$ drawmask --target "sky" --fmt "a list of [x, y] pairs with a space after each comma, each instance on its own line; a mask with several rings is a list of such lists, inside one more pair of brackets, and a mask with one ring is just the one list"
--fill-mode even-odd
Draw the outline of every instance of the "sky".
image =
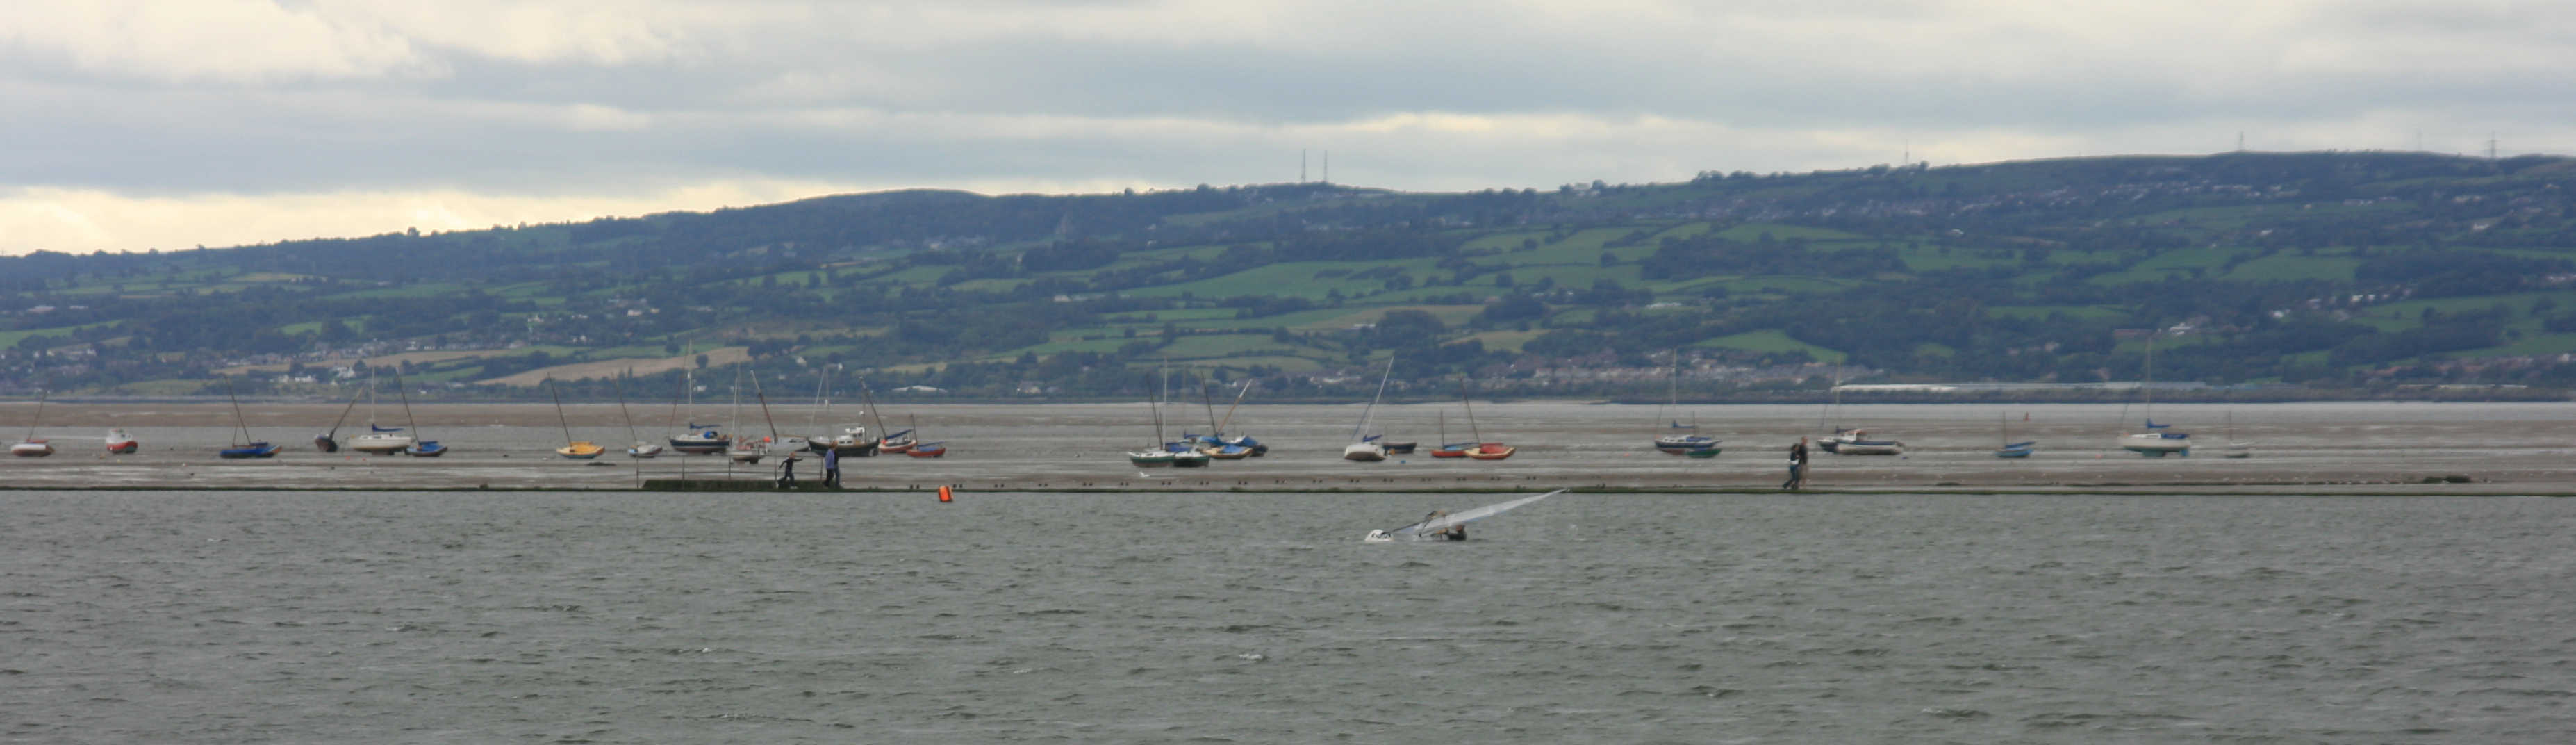
[[0, 254], [162, 250], [421, 229], [426, 232], [770, 203], [826, 194], [924, 187], [999, 193], [1074, 193], [1323, 179], [1407, 191], [1686, 181], [1699, 171], [1804, 171], [1923, 161], [1938, 165], [2091, 155], [2256, 150], [2426, 150], [2458, 154], [2576, 152], [2576, 3], [2478, 1], [1991, 2], [1534, 0], [1287, 1], [971, 0], [828, 2], [790, 0], [16, 0], [0, 19]]

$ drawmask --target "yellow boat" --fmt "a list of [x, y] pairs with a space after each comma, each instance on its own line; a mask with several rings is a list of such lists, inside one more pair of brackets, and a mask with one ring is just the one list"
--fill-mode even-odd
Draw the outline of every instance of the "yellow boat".
[[554, 451], [565, 458], [585, 460], [596, 458], [604, 452], [604, 448], [594, 443], [585, 441], [575, 441], [564, 447], [558, 448]]

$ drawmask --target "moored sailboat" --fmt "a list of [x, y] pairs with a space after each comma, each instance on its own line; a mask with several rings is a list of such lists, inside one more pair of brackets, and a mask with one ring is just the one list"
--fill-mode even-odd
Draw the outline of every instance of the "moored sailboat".
[[[1132, 465], [1140, 467], [1178, 466], [1178, 454], [1164, 446], [1163, 423], [1160, 396], [1148, 398], [1149, 407], [1153, 411], [1154, 435], [1152, 443], [1148, 448], [1136, 451], [1128, 451], [1126, 455]], [[1168, 372], [1164, 376], [1166, 388], [1168, 381]]]
[[369, 431], [354, 438], [350, 446], [354, 450], [365, 453], [382, 455], [402, 452], [412, 444], [414, 438], [403, 428], [391, 428], [379, 426], [376, 418], [377, 390], [374, 369], [370, 367], [367, 395], [370, 411], [367, 421]]
[[554, 403], [567, 445], [555, 449], [554, 452], [567, 459], [584, 460], [595, 459], [604, 452], [604, 448], [590, 441], [574, 439], [569, 430], [568, 418], [565, 414], [560, 402], [560, 395], [549, 376], [543, 380]]
[[[1717, 452], [1697, 453], [1703, 450], [1714, 451], [1718, 449], [1721, 440], [1696, 433], [1697, 423], [1695, 417], [1691, 424], [1684, 426], [1677, 417], [1670, 420], [1668, 428], [1671, 432], [1654, 438], [1653, 445], [1658, 451], [1674, 455], [1692, 455], [1698, 457], [1713, 457]], [[1678, 381], [1680, 353], [1674, 349], [1672, 371], [1668, 377], [1668, 402], [1665, 409], [1659, 409], [1657, 421], [1664, 421], [1670, 409], [1678, 408]]]
[[[407, 455], [418, 457], [437, 457], [446, 454], [448, 448], [435, 440], [417, 439], [402, 451]], [[397, 369], [394, 375], [394, 382], [405, 414], [407, 427], [416, 435], [421, 432], [408, 402], [407, 391]]]
[[10, 449], [12, 455], [24, 457], [45, 457], [55, 453], [55, 448], [46, 440], [35, 437], [41, 425], [42, 417], [49, 391], [41, 392], [36, 411], [27, 434], [23, 441], [13, 444]]
[[2036, 441], [2028, 441], [2014, 442], [2010, 440], [2007, 414], [1999, 414], [1999, 446], [1994, 452], [1995, 457], [2011, 459], [2027, 458], [2035, 452]]
[[647, 459], [656, 457], [664, 451], [664, 446], [644, 441], [635, 429], [630, 412], [622, 395], [623, 381], [631, 375], [631, 371], [624, 371], [614, 383], [621, 413], [630, 435], [631, 443], [624, 452], [632, 458]]
[[1371, 413], [1380, 400], [1391, 376], [1391, 370], [1396, 358], [1390, 353], [1380, 385], [1368, 406], [1363, 408], [1363, 413], [1353, 435], [1354, 441], [1343, 449], [1342, 459], [1361, 462], [1377, 462], [1385, 460], [1388, 454], [1386, 446], [1378, 441], [1380, 436], [1367, 434]]
[[274, 457], [280, 448], [265, 441], [252, 440], [235, 393], [228, 378], [226, 380], [227, 397], [236, 416], [236, 432], [237, 436], [229, 447], [219, 451], [219, 457], [225, 459], [261, 459]]
[[2226, 435], [2227, 439], [2224, 448], [2223, 457], [2230, 459], [2237, 459], [2250, 458], [2252, 454], [2253, 443], [2238, 441], [2232, 421], [2232, 411], [2226, 415]]
[[2162, 457], [2169, 454], [2179, 454], [2188, 458], [2191, 444], [2188, 433], [2167, 431], [2172, 425], [2155, 423], [2152, 418], [2152, 388], [2153, 334], [2146, 341], [2140, 392], [2144, 431], [2124, 434], [2118, 442], [2123, 449], [2138, 453], [2143, 457]]

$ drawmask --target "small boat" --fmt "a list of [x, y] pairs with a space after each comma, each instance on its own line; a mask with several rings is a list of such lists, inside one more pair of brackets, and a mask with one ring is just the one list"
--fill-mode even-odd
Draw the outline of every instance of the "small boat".
[[943, 456], [948, 451], [942, 442], [929, 442], [927, 443], [918, 443], [905, 453], [909, 456], [917, 458], [937, 458]]
[[864, 457], [874, 455], [877, 445], [876, 439], [869, 436], [867, 427], [853, 424], [843, 426], [841, 433], [830, 440], [830, 447], [845, 457], [850, 456]]
[[745, 437], [736, 439], [732, 448], [727, 454], [729, 459], [734, 463], [757, 464], [766, 454], [767, 438], [757, 438]]
[[2035, 451], [2036, 441], [2013, 442], [2009, 440], [2008, 420], [2005, 415], [1999, 414], [1999, 439], [2002, 443], [1994, 453], [1997, 458], [2017, 459], [2029, 457]]
[[2232, 420], [2232, 411], [2227, 415], [2226, 428], [2227, 439], [2222, 456], [2229, 459], [2242, 459], [2251, 457], [2253, 444], [2236, 440]]
[[49, 392], [41, 392], [35, 416], [28, 433], [22, 442], [13, 444], [10, 449], [12, 455], [24, 457], [40, 457], [49, 456], [55, 453], [55, 449], [46, 439], [40, 439], [35, 436], [41, 424], [42, 415]]
[[133, 454], [139, 451], [140, 442], [125, 430], [119, 428], [110, 430], [104, 437], [107, 452], [111, 454]]
[[1391, 542], [1403, 540], [1461, 541], [1467, 539], [1463, 525], [1502, 514], [1568, 491], [1560, 489], [1543, 494], [1475, 508], [1454, 513], [1435, 512], [1419, 522], [1397, 528], [1372, 530], [1364, 538], [1364, 542]]
[[1466, 457], [1476, 460], [1502, 460], [1510, 457], [1516, 452], [1516, 448], [1500, 442], [1482, 441], [1481, 432], [1476, 423], [1472, 409], [1472, 401], [1462, 386], [1462, 403], [1471, 428], [1471, 437], [1477, 441], [1477, 445], [1466, 453]]
[[725, 452], [733, 443], [733, 436], [722, 431], [715, 425], [698, 425], [692, 422], [688, 426], [687, 434], [672, 436], [666, 439], [671, 450], [685, 454], [715, 454]]
[[[405, 447], [402, 453], [415, 457], [438, 457], [447, 453], [449, 448], [435, 441], [420, 439]], [[405, 413], [407, 426], [415, 433], [421, 432], [411, 409], [408, 404], [407, 391], [397, 370], [394, 375], [395, 383]]]
[[1821, 447], [1824, 451], [1841, 455], [1903, 455], [1904, 444], [1900, 441], [1871, 438], [1866, 430], [1837, 428], [1832, 436], [1822, 440]]
[[1354, 432], [1355, 441], [1345, 447], [1341, 457], [1345, 460], [1364, 462], [1380, 462], [1386, 459], [1389, 451], [1386, 446], [1378, 441], [1383, 435], [1367, 435], [1371, 412], [1380, 400], [1391, 376], [1391, 372], [1395, 359], [1391, 354], [1377, 392], [1368, 406], [1364, 408], [1362, 416]]
[[1436, 445], [1428, 453], [1435, 458], [1466, 458], [1469, 452], [1479, 444], [1474, 442], [1446, 442], [1445, 421], [1445, 410], [1439, 413], [1437, 428], [1441, 443]]
[[560, 397], [550, 378], [543, 379], [558, 412], [559, 422], [568, 444], [553, 451], [559, 455], [568, 459], [583, 460], [595, 459], [604, 452], [604, 448], [590, 441], [574, 440], [569, 431], [568, 418], [564, 413], [560, 403]]
[[1222, 459], [1234, 459], [1246, 456], [1257, 457], [1267, 455], [1267, 446], [1248, 436], [1227, 436], [1223, 433], [1251, 387], [1252, 381], [1246, 380], [1222, 420], [1216, 421], [1210, 434], [1198, 437], [1203, 450], [1214, 447], [1211, 456]]
[[1656, 438], [1653, 443], [1656, 450], [1669, 454], [1678, 455], [1688, 455], [1696, 451], [1717, 449], [1721, 441], [1716, 438], [1694, 434], [1687, 435], [1670, 435]]
[[888, 434], [879, 440], [876, 447], [877, 452], [885, 454], [902, 454], [918, 444], [917, 438], [912, 436], [913, 430], [909, 429]]
[[227, 378], [226, 385], [228, 398], [236, 415], [236, 432], [238, 436], [228, 448], [219, 451], [218, 456], [223, 459], [261, 459], [274, 457], [279, 452], [279, 447], [264, 441], [252, 441], [246, 426], [246, 421], [239, 406], [237, 398]]

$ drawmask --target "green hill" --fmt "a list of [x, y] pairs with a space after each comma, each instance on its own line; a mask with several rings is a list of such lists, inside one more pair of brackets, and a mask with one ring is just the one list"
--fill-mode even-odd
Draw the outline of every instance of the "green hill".
[[[1827, 362], [1894, 380], [2093, 381], [2137, 376], [2154, 335], [2157, 379], [2360, 388], [2413, 383], [2505, 383], [2564, 388], [2576, 379], [2576, 160], [2542, 157], [2493, 160], [2412, 153], [2239, 153], [2204, 157], [2119, 157], [1787, 174], [1706, 173], [1687, 183], [1419, 194], [1301, 183], [1063, 197], [919, 191], [837, 196], [759, 207], [424, 235], [402, 234], [144, 254], [37, 254], [0, 261], [0, 394], [47, 388], [110, 393], [201, 389], [222, 372], [264, 371], [240, 381], [247, 390], [297, 389], [273, 373], [407, 351], [453, 352], [405, 368], [474, 396], [523, 396], [495, 379], [569, 364], [591, 375], [608, 359], [663, 360], [697, 349], [745, 347], [756, 370], [794, 377], [833, 363], [887, 387], [920, 384], [970, 395], [1132, 396], [1144, 391], [1162, 358], [1226, 380], [1257, 377], [1277, 396], [1342, 395], [1367, 360], [1398, 355], [1397, 380], [1430, 387], [1470, 374], [1492, 389], [1542, 395], [1623, 395], [1654, 386], [1537, 374], [1540, 369], [1658, 368], [1673, 348], [1708, 366], [1732, 365], [1740, 388], [1775, 386]], [[597, 379], [574, 392], [604, 395]]]

